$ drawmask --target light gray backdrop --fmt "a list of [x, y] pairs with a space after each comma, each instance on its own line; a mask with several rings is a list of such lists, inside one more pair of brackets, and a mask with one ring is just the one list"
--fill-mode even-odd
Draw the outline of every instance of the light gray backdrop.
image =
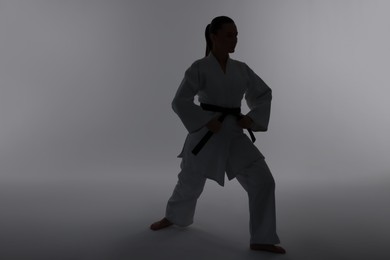
[[[330, 194], [337, 183], [357, 187], [389, 184], [390, 127], [389, 102], [390, 19], [388, 13], [390, 3], [384, 0], [303, 1], [244, 1], [210, 0], [206, 1], [96, 0], [65, 1], [33, 0], [0, 0], [0, 173], [3, 186], [10, 187], [8, 205], [16, 204], [17, 199], [10, 194], [24, 194], [28, 184], [60, 182], [59, 187], [67, 187], [65, 181], [82, 179], [87, 181], [115, 179], [132, 187], [132, 202], [141, 205], [147, 200], [157, 207], [150, 220], [162, 216], [166, 201], [176, 181], [180, 161], [176, 158], [184, 141], [186, 130], [171, 108], [171, 101], [187, 67], [195, 60], [203, 57], [205, 49], [204, 29], [214, 16], [227, 15], [234, 19], [238, 28], [238, 45], [231, 57], [246, 62], [273, 90], [273, 102], [269, 132], [256, 134], [258, 140], [256, 144], [266, 157], [276, 180], [280, 198], [288, 197], [286, 191], [300, 190], [310, 198], [310, 191], [303, 192], [304, 187]], [[230, 194], [239, 194], [244, 202], [245, 195], [239, 185], [235, 182], [226, 184]], [[210, 199], [220, 195], [222, 190], [211, 182]], [[245, 101], [242, 108], [247, 111]]]

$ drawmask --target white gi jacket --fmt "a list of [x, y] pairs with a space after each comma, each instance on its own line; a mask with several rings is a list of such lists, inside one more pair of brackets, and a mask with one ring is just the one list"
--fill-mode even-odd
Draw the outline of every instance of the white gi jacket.
[[254, 121], [251, 127], [251, 131], [267, 131], [270, 114], [270, 108], [272, 96], [272, 92], [262, 79], [253, 72], [245, 63], [228, 58], [225, 74], [215, 57], [211, 52], [208, 56], [196, 61], [188, 68], [172, 102], [172, 108], [182, 121], [188, 132], [182, 151], [178, 156], [182, 158], [182, 166], [196, 174], [200, 174], [215, 181], [220, 185], [224, 185], [225, 171], [230, 180], [250, 166], [257, 160], [264, 157], [238, 124], [236, 116], [228, 115], [223, 122], [220, 131], [213, 135], [196, 156], [191, 151], [208, 131], [206, 124], [213, 118], [219, 116], [221, 112], [206, 111], [194, 103], [194, 96], [198, 95], [199, 102], [225, 107], [240, 107], [244, 96], [250, 111], [247, 115]]

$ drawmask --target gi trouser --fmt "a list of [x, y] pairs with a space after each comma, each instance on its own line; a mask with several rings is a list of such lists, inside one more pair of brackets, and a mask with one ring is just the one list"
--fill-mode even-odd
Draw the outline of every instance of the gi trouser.
[[[276, 230], [275, 195], [275, 181], [264, 159], [260, 159], [236, 176], [237, 179], [247, 193], [249, 200], [250, 222], [250, 244], [276, 244], [280, 243]], [[166, 209], [166, 213], [165, 217], [174, 224], [183, 227], [192, 224], [197, 201], [203, 190], [206, 181], [205, 177], [198, 174], [185, 167], [182, 161], [181, 170], [178, 176], [178, 181], [172, 195], [168, 201]]]

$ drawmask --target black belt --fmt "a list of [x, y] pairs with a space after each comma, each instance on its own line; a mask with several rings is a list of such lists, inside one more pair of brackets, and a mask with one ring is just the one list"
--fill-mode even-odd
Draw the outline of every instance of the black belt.
[[[217, 119], [222, 123], [227, 115], [232, 115], [237, 117], [237, 119], [241, 119], [245, 116], [241, 114], [241, 110], [240, 107], [234, 108], [229, 108], [213, 105], [202, 103], [200, 104], [203, 109], [209, 111], [220, 112], [223, 114]], [[194, 148], [192, 151], [193, 154], [197, 155], [213, 134], [213, 132], [209, 130]], [[254, 143], [256, 139], [253, 133], [250, 129], [247, 129], [251, 137], [252, 142]]]

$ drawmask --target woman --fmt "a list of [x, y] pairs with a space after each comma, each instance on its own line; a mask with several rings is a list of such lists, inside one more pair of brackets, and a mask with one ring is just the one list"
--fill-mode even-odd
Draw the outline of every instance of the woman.
[[[178, 175], [178, 182], [167, 205], [165, 218], [150, 225], [151, 230], [159, 230], [170, 226], [174, 224], [183, 227], [192, 224], [197, 200], [202, 192], [207, 178], [213, 179], [223, 187], [225, 172], [229, 180], [236, 178], [247, 192], [249, 199], [250, 221], [250, 249], [255, 250], [262, 250], [282, 254], [286, 252], [282, 247], [274, 245], [280, 243], [276, 230], [275, 198], [274, 194], [275, 184], [273, 177], [260, 151], [253, 145], [254, 137], [251, 131], [266, 131], [268, 126], [271, 98], [271, 89], [245, 63], [231, 59], [228, 54], [234, 52], [237, 42], [237, 29], [233, 20], [225, 15], [213, 19], [211, 23], [206, 28], [206, 57], [196, 61], [188, 68], [172, 102], [172, 107], [183, 123], [189, 133], [187, 137], [182, 151], [178, 157], [182, 158], [181, 171]], [[242, 115], [239, 110], [244, 95], [250, 111], [247, 115]], [[201, 106], [195, 105], [194, 100], [194, 95], [198, 95]], [[245, 128], [251, 133], [252, 142], [244, 132]]]

